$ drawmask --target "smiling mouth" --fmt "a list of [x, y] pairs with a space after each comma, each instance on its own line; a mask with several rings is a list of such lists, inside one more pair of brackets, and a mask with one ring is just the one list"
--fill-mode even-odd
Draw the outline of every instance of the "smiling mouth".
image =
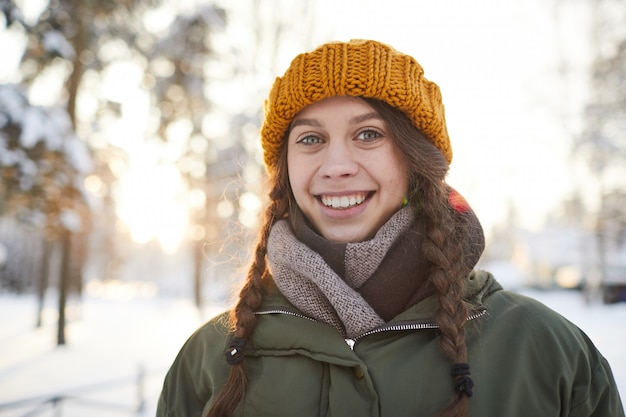
[[336, 209], [346, 209], [357, 206], [361, 204], [367, 199], [368, 195], [367, 193], [357, 193], [357, 194], [337, 196], [327, 196], [323, 195], [319, 196], [320, 200], [325, 207]]

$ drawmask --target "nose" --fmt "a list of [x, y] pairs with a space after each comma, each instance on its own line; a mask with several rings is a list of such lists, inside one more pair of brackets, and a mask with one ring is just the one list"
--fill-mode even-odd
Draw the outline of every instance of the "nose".
[[319, 173], [322, 177], [331, 179], [334, 178], [340, 178], [353, 176], [358, 172], [359, 166], [349, 145], [342, 141], [332, 141], [325, 151], [323, 160], [319, 170]]

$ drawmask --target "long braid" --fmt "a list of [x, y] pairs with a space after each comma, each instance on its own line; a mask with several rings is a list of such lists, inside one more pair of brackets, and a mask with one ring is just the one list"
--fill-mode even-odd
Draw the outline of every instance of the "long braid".
[[[393, 134], [400, 155], [406, 163], [410, 176], [411, 204], [418, 210], [422, 210], [426, 223], [425, 237], [422, 247], [423, 254], [432, 266], [429, 272], [429, 279], [434, 288], [439, 303], [434, 318], [440, 329], [439, 341], [443, 354], [449, 358], [452, 364], [463, 364], [468, 361], [464, 327], [468, 316], [468, 308], [464, 301], [464, 281], [473, 266], [465, 264], [467, 244], [471, 232], [452, 209], [448, 200], [450, 189], [444, 181], [449, 168], [448, 162], [438, 149], [418, 131], [401, 111], [375, 99], [364, 99], [383, 117]], [[437, 417], [461, 417], [468, 414], [467, 393], [457, 392], [447, 406], [438, 413]], [[453, 375], [453, 384], [457, 383], [460, 376]]]
[[[274, 177], [269, 180], [273, 186], [269, 194], [270, 200], [264, 216], [264, 220], [259, 232], [252, 262], [247, 274], [247, 277], [239, 293], [238, 300], [230, 315], [230, 320], [234, 338], [241, 340], [247, 340], [252, 334], [256, 326], [256, 319], [255, 312], [260, 306], [262, 302], [263, 283], [269, 275], [269, 271], [266, 261], [268, 238], [272, 227], [276, 221], [284, 217], [288, 211], [289, 203], [286, 163], [278, 168]], [[248, 380], [245, 368], [245, 360], [238, 363], [231, 365], [228, 379], [216, 398], [206, 417], [231, 417], [236, 409], [243, 399], [248, 387]], [[286, 157], [280, 160], [286, 161]]]
[[[435, 313], [435, 318], [440, 330], [440, 336], [439, 340], [442, 351], [454, 364], [467, 362], [467, 352], [464, 327], [468, 316], [468, 308], [464, 302], [463, 281], [467, 274], [457, 230], [455, 216], [447, 209], [447, 194], [442, 195], [440, 190], [425, 191], [423, 206], [427, 226], [423, 246], [424, 256], [433, 264], [430, 275], [430, 281], [434, 286], [438, 300], [438, 307]], [[467, 415], [467, 396], [460, 391], [442, 411], [437, 416], [459, 417]]]

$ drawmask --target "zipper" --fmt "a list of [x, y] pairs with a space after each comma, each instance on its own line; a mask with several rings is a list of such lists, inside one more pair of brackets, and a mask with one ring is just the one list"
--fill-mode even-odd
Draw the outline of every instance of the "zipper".
[[266, 310], [256, 311], [255, 314], [256, 315], [282, 314], [290, 315], [296, 317], [306, 319], [314, 322], [318, 321], [314, 319], [303, 314], [292, 311], [287, 309], [279, 308], [271, 308]]
[[[398, 331], [421, 330], [429, 330], [439, 328], [438, 324], [431, 322], [415, 322], [411, 323], [400, 323], [383, 325], [381, 326], [366, 332], [354, 338], [348, 338], [344, 339], [351, 350], [354, 350], [356, 344], [363, 338], [371, 335], [385, 332]], [[318, 321], [303, 314], [282, 308], [272, 308], [255, 312], [256, 315], [284, 314], [316, 322]], [[466, 320], [469, 321], [474, 320], [486, 314], [487, 310], [483, 307], [482, 309], [469, 315]]]
[[[418, 323], [390, 324], [378, 327], [362, 334], [354, 338], [350, 338], [344, 339], [351, 350], [355, 350], [355, 345], [363, 338], [371, 335], [385, 332], [396, 331], [425, 330], [438, 329], [439, 327], [436, 323], [430, 322], [422, 322]], [[484, 308], [471, 314], [467, 317], [466, 321], [470, 321], [478, 318], [486, 314], [487, 310]]]

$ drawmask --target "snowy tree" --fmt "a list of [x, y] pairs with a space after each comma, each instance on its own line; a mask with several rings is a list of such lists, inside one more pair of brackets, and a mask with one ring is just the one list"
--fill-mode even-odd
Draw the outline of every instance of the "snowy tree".
[[[621, 2], [621, 11], [618, 7], [616, 15], [621, 18], [618, 28], [622, 29], [617, 35], [612, 48], [604, 54], [598, 54], [592, 68], [592, 94], [586, 110], [587, 122], [587, 128], [581, 139], [581, 145], [588, 148], [590, 157], [589, 161], [594, 172], [601, 176], [609, 173], [613, 168], [623, 168], [626, 160], [626, 34], [623, 29], [626, 25], [626, 6]], [[606, 22], [596, 23], [604, 28], [610, 25]], [[623, 182], [617, 186], [624, 186]]]
[[[86, 28], [99, 19], [88, 19], [90, 13], [92, 17], [112, 14], [119, 3], [111, 2], [51, 1], [35, 22], [27, 21], [13, 1], [5, 0], [0, 3], [7, 29], [22, 34], [26, 39], [26, 47], [22, 57], [17, 79], [25, 93], [19, 93], [16, 88], [6, 87], [4, 97], [4, 116], [1, 122], [5, 144], [1, 151], [6, 163], [3, 167], [3, 192], [6, 196], [7, 209], [15, 208], [15, 215], [45, 229], [46, 238], [39, 289], [41, 311], [53, 242], [61, 246], [61, 257], [59, 277], [59, 309], [58, 344], [65, 344], [65, 304], [71, 276], [75, 276], [76, 285], [80, 288], [82, 282], [81, 269], [85, 258], [86, 232], [89, 217], [83, 185], [91, 163], [85, 143], [75, 136], [77, 94], [88, 58], [85, 53], [93, 36]], [[52, 92], [56, 83], [61, 94], [48, 100], [54, 104], [51, 109], [31, 105], [27, 99], [29, 88], [43, 80]]]
[[[0, 215], [14, 216], [44, 232], [44, 252], [38, 261], [43, 265], [38, 285], [40, 297], [40, 312], [45, 288], [47, 284], [48, 268], [53, 242], [61, 242], [63, 252], [60, 276], [60, 323], [59, 344], [65, 340], [62, 332], [66, 291], [70, 285], [71, 266], [69, 258], [72, 236], [79, 236], [89, 228], [90, 214], [87, 199], [83, 186], [85, 176], [91, 172], [91, 160], [86, 145], [75, 134], [68, 116], [64, 109], [32, 106], [23, 92], [15, 85], [0, 85], [0, 166], [2, 181], [0, 185]], [[80, 286], [80, 279], [73, 273], [75, 284]]]
[[598, 267], [603, 281], [606, 277], [608, 264], [612, 253], [619, 251], [623, 244], [623, 237], [626, 232], [626, 198], [624, 193], [626, 172], [626, 94], [626, 9], [624, 2], [612, 0], [594, 0], [592, 11], [592, 37], [595, 48], [595, 55], [591, 70], [591, 94], [585, 110], [585, 129], [578, 141], [576, 151], [586, 159], [592, 175], [597, 179], [599, 207], [596, 211], [595, 231], [598, 251]]
[[[206, 168], [207, 164], [221, 162], [213, 156], [223, 150], [211, 150], [211, 129], [207, 127], [206, 115], [211, 112], [211, 105], [205, 94], [209, 77], [206, 68], [211, 58], [214, 63], [220, 60], [212, 58], [211, 35], [226, 24], [223, 10], [208, 3], [181, 10], [176, 2], [151, 0], [101, 1], [52, 0], [35, 21], [27, 21], [13, 1], [2, 0], [0, 9], [4, 12], [6, 25], [12, 30], [25, 33], [27, 41], [19, 72], [19, 81], [25, 85], [35, 85], [49, 73], [54, 72], [57, 76], [46, 82], [56, 84], [60, 93], [56, 101], [65, 105], [73, 126], [89, 144], [93, 153], [94, 173], [89, 179], [101, 199], [99, 209], [103, 215], [95, 217], [94, 243], [112, 260], [118, 257], [116, 229], [109, 226], [116, 221], [114, 192], [118, 178], [129, 162], [124, 149], [114, 145], [106, 130], [122, 115], [124, 96], [131, 93], [116, 88], [112, 93], [109, 80], [119, 76], [120, 68], [129, 69], [142, 78], [138, 86], [151, 101], [151, 121], [145, 132], [138, 133], [148, 141], [174, 142], [181, 149], [178, 165], [191, 190], [205, 192], [211, 171]], [[196, 216], [196, 229], [219, 230], [218, 217], [205, 214], [215, 210], [215, 200], [206, 199], [213, 207], [200, 207], [201, 216]], [[114, 276], [117, 271], [106, 269], [102, 276]], [[238, 175], [238, 169], [231, 169], [228, 175]], [[106, 268], [119, 262], [104, 262]], [[231, 156], [238, 152], [225, 151]], [[195, 270], [203, 270], [199, 264]]]
[[16, 213], [25, 220], [41, 226], [53, 237], [61, 229], [78, 231], [85, 227], [87, 200], [83, 187], [84, 177], [91, 172], [91, 160], [86, 144], [75, 135], [66, 112], [59, 108], [47, 108], [31, 105], [23, 92], [16, 85], [0, 85], [0, 165], [2, 169], [2, 183], [0, 187], [0, 213]]

